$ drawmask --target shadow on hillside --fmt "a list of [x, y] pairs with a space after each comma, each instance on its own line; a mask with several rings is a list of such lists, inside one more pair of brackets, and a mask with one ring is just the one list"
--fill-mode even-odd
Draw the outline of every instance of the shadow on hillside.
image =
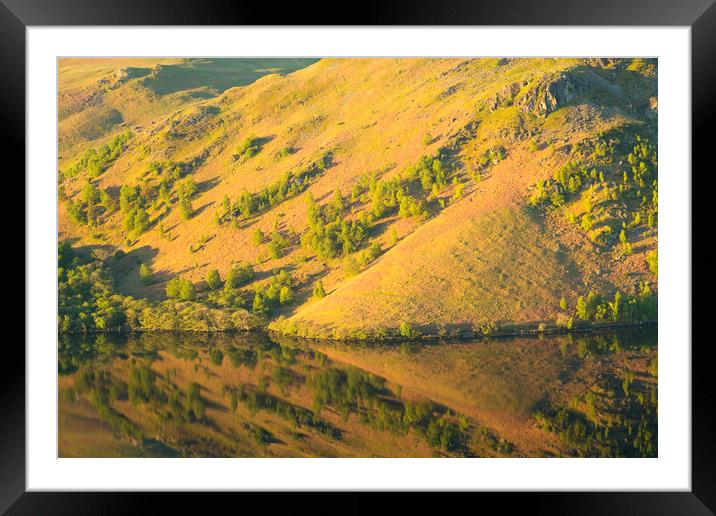
[[193, 90], [200, 89], [190, 94], [201, 98], [209, 98], [217, 95], [232, 87], [248, 85], [260, 78], [271, 73], [286, 74], [307, 67], [319, 59], [301, 58], [256, 58], [252, 59], [240, 58], [203, 58], [201, 59], [188, 59], [181, 63], [155, 66], [148, 75], [141, 79], [141, 83], [158, 95], [165, 95], [185, 90]]
[[[555, 252], [555, 257], [557, 261], [569, 277], [579, 284], [583, 284], [584, 279], [580, 268], [574, 260], [570, 258], [569, 248], [565, 249], [565, 245], [559, 245], [559, 247]], [[540, 233], [547, 238], [554, 238], [554, 235], [549, 235], [545, 222], [545, 215], [541, 211], [528, 208], [521, 208], [531, 222], [538, 226]]]
[[212, 205], [215, 203], [212, 201], [213, 202], [209, 202], [194, 210], [192, 217], [195, 217], [199, 215]]
[[213, 177], [215, 178], [208, 179], [204, 181], [197, 182], [197, 188], [198, 192], [202, 192], [203, 193], [208, 191], [218, 185], [219, 181], [219, 177]]
[[[369, 230], [369, 237], [374, 238], [384, 234], [392, 224], [394, 224], [399, 217], [394, 216], [390, 216], [373, 223]], [[370, 244], [370, 242], [367, 243]]]
[[137, 267], [142, 263], [150, 263], [158, 254], [158, 249], [145, 245], [126, 252], [118, 250], [108, 263], [114, 274], [125, 275], [133, 269]]

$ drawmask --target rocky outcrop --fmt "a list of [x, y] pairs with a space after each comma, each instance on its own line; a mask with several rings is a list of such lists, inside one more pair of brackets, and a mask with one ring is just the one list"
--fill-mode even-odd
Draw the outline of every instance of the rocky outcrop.
[[149, 68], [137, 67], [123, 67], [100, 79], [97, 83], [100, 90], [114, 90], [132, 79], [143, 77], [149, 74], [151, 70]]
[[520, 82], [515, 82], [505, 87], [488, 100], [487, 106], [490, 111], [494, 111], [499, 108], [513, 105], [516, 95], [521, 91], [523, 87], [527, 85], [529, 81], [524, 81]]
[[609, 83], [595, 73], [588, 70], [570, 70], [559, 74], [547, 77], [519, 97], [515, 101], [524, 111], [539, 115], [545, 116], [594, 89], [607, 90], [616, 95], [620, 93], [618, 87]]

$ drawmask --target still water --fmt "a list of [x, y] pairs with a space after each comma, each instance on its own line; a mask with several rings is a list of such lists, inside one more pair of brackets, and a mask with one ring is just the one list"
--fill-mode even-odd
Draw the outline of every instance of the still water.
[[256, 334], [168, 334], [61, 336], [59, 347], [59, 457], [646, 457], [657, 456], [657, 328], [595, 334], [410, 344], [309, 342]]

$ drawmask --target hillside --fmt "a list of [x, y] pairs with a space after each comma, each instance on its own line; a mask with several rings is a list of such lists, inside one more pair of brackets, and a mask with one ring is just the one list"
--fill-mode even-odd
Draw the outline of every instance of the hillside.
[[[105, 260], [120, 294], [164, 300], [168, 281], [177, 277], [195, 284], [191, 297], [210, 306], [253, 311], [271, 322], [271, 329], [302, 336], [341, 338], [465, 334], [640, 321], [655, 314], [657, 225], [657, 63], [647, 60], [507, 59], [379, 59], [266, 60], [260, 63], [237, 60], [61, 60], [59, 67], [59, 236]], [[215, 268], [223, 281], [232, 267], [243, 272], [229, 287], [207, 285], [207, 274]], [[139, 264], [152, 270], [152, 281], [141, 281]]]

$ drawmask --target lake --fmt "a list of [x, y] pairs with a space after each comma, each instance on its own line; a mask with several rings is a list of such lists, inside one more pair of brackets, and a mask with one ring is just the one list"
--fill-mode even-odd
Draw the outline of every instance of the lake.
[[399, 343], [341, 343], [304, 341], [261, 334], [155, 334], [59, 336], [58, 456], [64, 457], [657, 457], [657, 328], [650, 327], [598, 333], [468, 341]]

